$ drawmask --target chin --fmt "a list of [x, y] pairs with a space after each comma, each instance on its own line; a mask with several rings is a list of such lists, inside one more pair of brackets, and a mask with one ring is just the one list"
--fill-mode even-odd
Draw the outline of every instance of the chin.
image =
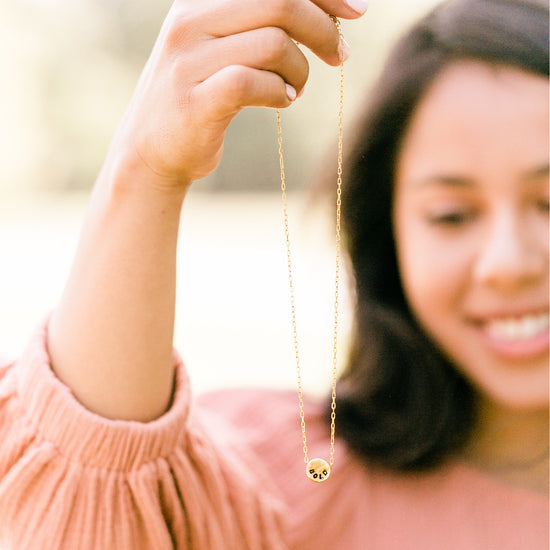
[[500, 380], [491, 385], [478, 383], [474, 382], [477, 392], [481, 398], [489, 401], [501, 409], [508, 409], [515, 412], [525, 412], [548, 411], [549, 407], [549, 403], [548, 376], [543, 380], [538, 381], [534, 380], [524, 381], [523, 385], [520, 381], [509, 381]]

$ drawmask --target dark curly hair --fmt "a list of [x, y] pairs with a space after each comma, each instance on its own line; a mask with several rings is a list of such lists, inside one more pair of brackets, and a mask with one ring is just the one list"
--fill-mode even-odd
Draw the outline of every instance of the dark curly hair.
[[475, 422], [475, 401], [473, 388], [424, 334], [409, 309], [401, 282], [397, 263], [391, 216], [394, 170], [401, 140], [416, 106], [437, 75], [453, 61], [463, 59], [477, 60], [492, 65], [508, 66], [548, 77], [548, 7], [545, 2], [533, 0], [450, 0], [439, 5], [419, 21], [398, 41], [370, 98], [366, 113], [361, 119], [347, 164], [343, 197], [342, 222], [356, 289], [355, 327], [347, 368], [338, 385], [337, 412], [337, 434], [347, 442], [350, 449], [366, 461], [399, 470], [422, 470], [439, 464], [464, 444]]

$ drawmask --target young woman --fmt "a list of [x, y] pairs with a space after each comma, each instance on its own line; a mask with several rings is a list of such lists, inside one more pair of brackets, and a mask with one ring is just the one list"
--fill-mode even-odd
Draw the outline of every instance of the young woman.
[[[0, 544], [9, 549], [300, 549], [542, 549], [548, 542], [548, 8], [536, 0], [458, 0], [444, 3], [423, 19], [398, 43], [360, 120], [344, 194], [344, 227], [356, 285], [357, 308], [355, 334], [348, 368], [338, 388], [335, 470], [323, 485], [305, 479], [295, 395], [270, 391], [222, 392], [192, 404], [185, 369], [172, 350], [176, 242], [181, 206], [190, 183], [215, 168], [220, 156], [225, 128], [238, 110], [247, 105], [286, 106], [296, 99], [307, 78], [307, 63], [293, 40], [303, 43], [331, 65], [339, 62], [339, 37], [329, 14], [357, 18], [366, 6], [356, 2], [293, 0], [209, 0], [199, 4], [181, 0], [174, 3], [113, 143], [93, 193], [73, 270], [58, 308], [31, 341], [24, 357], [0, 370]], [[327, 404], [306, 400], [309, 456], [326, 456], [330, 437]]]

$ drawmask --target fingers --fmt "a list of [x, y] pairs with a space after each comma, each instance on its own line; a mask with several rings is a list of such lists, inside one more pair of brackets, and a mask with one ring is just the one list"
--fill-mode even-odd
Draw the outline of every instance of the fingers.
[[192, 106], [196, 122], [201, 123], [220, 125], [220, 129], [224, 129], [237, 112], [246, 106], [261, 106], [283, 108], [290, 105], [295, 96], [295, 91], [278, 75], [272, 72], [239, 65], [232, 65], [222, 69], [194, 88], [189, 99]]
[[[196, 1], [189, 5], [187, 0], [181, 4], [182, 11], [191, 10], [196, 25], [212, 37], [218, 38], [266, 27], [277, 27], [284, 30], [291, 38], [307, 47], [329, 65], [338, 65], [340, 61], [340, 37], [336, 26], [323, 8], [309, 0], [215, 0], [213, 5], [197, 7]], [[339, 5], [339, 12], [344, 12], [351, 16], [358, 17], [357, 13], [343, 4], [343, 0], [319, 0], [331, 7]]]
[[224, 66], [241, 65], [253, 68], [276, 73], [298, 92], [303, 88], [307, 80], [309, 72], [309, 65], [307, 59], [300, 49], [281, 28], [274, 27], [267, 27], [229, 36], [215, 40], [210, 40], [204, 44], [202, 53], [200, 57], [201, 63], [196, 65], [190, 72], [196, 77], [196, 81], [200, 82], [222, 69]]
[[368, 0], [314, 0], [315, 3], [325, 12], [340, 18], [349, 19], [354, 19], [359, 17], [367, 11], [368, 5]]

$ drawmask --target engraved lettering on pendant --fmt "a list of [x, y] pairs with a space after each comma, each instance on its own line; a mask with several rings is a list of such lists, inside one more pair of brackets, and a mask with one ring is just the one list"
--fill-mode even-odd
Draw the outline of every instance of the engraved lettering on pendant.
[[318, 458], [309, 461], [307, 465], [306, 470], [307, 477], [313, 481], [318, 482], [322, 482], [326, 480], [330, 475], [331, 470], [329, 464], [325, 460]]

